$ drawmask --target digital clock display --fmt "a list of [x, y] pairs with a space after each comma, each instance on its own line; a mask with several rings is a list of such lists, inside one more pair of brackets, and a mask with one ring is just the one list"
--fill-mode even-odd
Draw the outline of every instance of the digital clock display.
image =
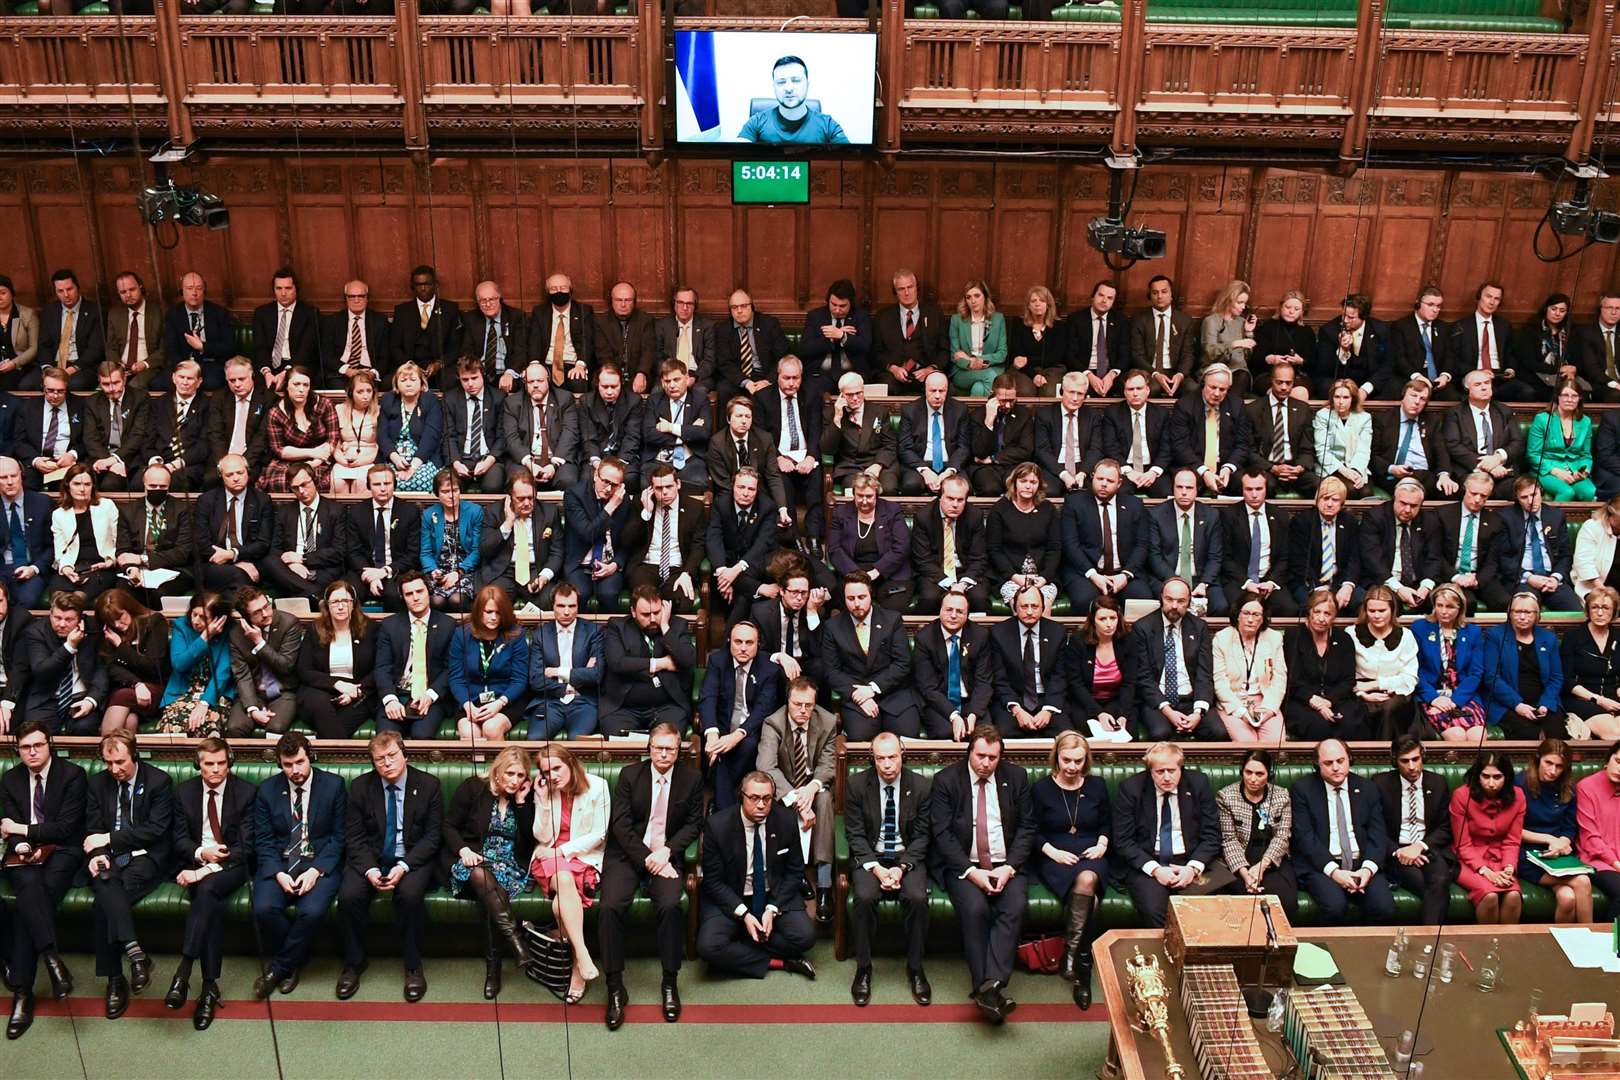
[[734, 204], [805, 204], [809, 202], [809, 185], [810, 165], [804, 162], [751, 162], [733, 161], [732, 191]]

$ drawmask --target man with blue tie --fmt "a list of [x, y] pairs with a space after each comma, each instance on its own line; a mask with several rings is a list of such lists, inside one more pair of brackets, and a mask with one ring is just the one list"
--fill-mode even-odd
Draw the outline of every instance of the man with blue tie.
[[931, 987], [922, 967], [929, 922], [927, 863], [930, 835], [928, 809], [932, 787], [929, 778], [904, 767], [902, 740], [892, 733], [881, 733], [871, 742], [872, 768], [853, 775], [848, 781], [844, 816], [849, 852], [849, 877], [853, 900], [851, 934], [857, 967], [850, 993], [857, 1007], [870, 1002], [872, 977], [871, 944], [877, 930], [877, 910], [880, 900], [898, 898], [902, 906], [909, 987], [915, 1002], [925, 1006], [931, 1003]]
[[597, 732], [598, 689], [604, 663], [603, 635], [599, 626], [579, 619], [580, 593], [572, 583], [566, 581], [558, 585], [552, 596], [552, 621], [544, 622], [535, 629], [530, 655], [531, 672], [530, 685], [535, 691], [528, 709], [527, 738], [532, 741], [562, 738], [577, 739]]
[[1535, 476], [1521, 475], [1514, 482], [1514, 504], [1503, 509], [1499, 515], [1505, 529], [1500, 549], [1500, 577], [1503, 583], [1516, 582], [1516, 588], [1534, 591], [1540, 600], [1543, 611], [1579, 611], [1582, 605], [1571, 587], [1572, 556], [1565, 517], [1561, 510], [1543, 504], [1541, 488]]
[[[274, 990], [287, 995], [296, 988], [303, 966], [338, 887], [338, 873], [343, 853], [347, 802], [342, 781], [335, 773], [314, 768], [307, 736], [290, 731], [278, 739], [275, 750], [280, 772], [261, 783], [254, 806], [255, 877], [252, 890], [252, 906], [267, 964], [252, 986], [253, 997], [264, 1001]], [[291, 919], [286, 912], [289, 905], [296, 910]]]
[[440, 782], [433, 776], [409, 766], [400, 733], [384, 730], [372, 737], [367, 746], [374, 769], [355, 780], [349, 793], [346, 820], [346, 864], [337, 901], [344, 930], [343, 966], [336, 987], [336, 997], [345, 1001], [356, 993], [366, 964], [365, 930], [372, 899], [381, 892], [391, 897], [394, 910], [394, 935], [399, 942], [405, 969], [404, 1000], [417, 1003], [427, 991], [421, 956], [422, 933], [426, 918], [425, 895], [436, 879], [444, 811]]
[[1445, 298], [1436, 285], [1425, 285], [1413, 304], [1413, 314], [1390, 324], [1388, 342], [1390, 379], [1380, 390], [1381, 397], [1397, 399], [1406, 383], [1420, 376], [1429, 384], [1432, 398], [1456, 401], [1455, 376], [1447, 349], [1449, 342], [1448, 326], [1439, 319]]
[[1297, 780], [1290, 789], [1293, 816], [1292, 857], [1300, 884], [1317, 903], [1321, 921], [1326, 925], [1343, 924], [1351, 902], [1359, 904], [1362, 924], [1390, 922], [1394, 915], [1394, 900], [1387, 874], [1380, 872], [1390, 853], [1381, 797], [1373, 782], [1353, 772], [1346, 743], [1333, 737], [1319, 743], [1316, 749], [1317, 773]]
[[758, 655], [761, 634], [758, 625], [745, 619], [731, 628], [727, 649], [714, 649], [709, 655], [698, 706], [708, 768], [713, 772], [715, 787], [713, 805], [716, 810], [730, 808], [742, 776], [754, 768], [762, 725], [770, 714], [780, 706], [782, 691], [781, 671], [775, 663]]
[[1431, 386], [1425, 379], [1415, 377], [1398, 392], [1399, 406], [1396, 410], [1381, 410], [1374, 413], [1372, 443], [1369, 462], [1373, 484], [1388, 489], [1402, 479], [1411, 478], [1423, 484], [1426, 493], [1431, 496], [1453, 496], [1459, 489], [1459, 482], [1450, 472], [1451, 464], [1439, 435], [1440, 422], [1431, 422], [1424, 412], [1431, 398]]
[[963, 742], [980, 721], [989, 721], [994, 684], [990, 630], [984, 623], [969, 622], [969, 601], [962, 593], [950, 592], [941, 599], [938, 619], [918, 629], [914, 640], [913, 655], [914, 682], [923, 704], [925, 736], [930, 739]]
[[970, 445], [962, 429], [968, 415], [966, 407], [950, 395], [949, 378], [942, 372], [934, 372], [925, 380], [923, 396], [901, 407], [897, 446], [900, 475], [900, 490], [903, 495], [937, 494], [944, 479], [959, 472], [965, 467], [970, 454]]
[[1183, 768], [1184, 751], [1174, 742], [1157, 742], [1143, 754], [1147, 769], [1121, 782], [1116, 798], [1114, 814], [1114, 845], [1124, 869], [1125, 884], [1136, 909], [1150, 927], [1164, 926], [1170, 897], [1192, 885], [1221, 854], [1221, 834], [1212, 786], [1203, 772]]
[[4, 566], [4, 585], [12, 603], [19, 608], [32, 609], [40, 606], [54, 553], [50, 532], [50, 518], [53, 507], [50, 497], [40, 492], [24, 490], [20, 463], [12, 457], [0, 457], [0, 525], [5, 531], [5, 542], [0, 551]]

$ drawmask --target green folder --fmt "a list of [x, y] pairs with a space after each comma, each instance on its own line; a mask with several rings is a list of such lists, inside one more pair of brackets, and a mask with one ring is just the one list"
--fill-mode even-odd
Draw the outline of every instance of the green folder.
[[1593, 873], [1595, 869], [1573, 855], [1552, 857], [1540, 852], [1531, 852], [1526, 855], [1528, 860], [1545, 871], [1549, 875], [1556, 877], [1570, 877]]

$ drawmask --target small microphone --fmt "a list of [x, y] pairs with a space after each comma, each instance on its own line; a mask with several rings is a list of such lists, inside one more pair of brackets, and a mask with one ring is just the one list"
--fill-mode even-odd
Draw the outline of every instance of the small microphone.
[[1270, 909], [1268, 898], [1261, 897], [1259, 901], [1261, 912], [1267, 926], [1267, 948], [1272, 949], [1276, 947], [1278, 937], [1275, 925]]

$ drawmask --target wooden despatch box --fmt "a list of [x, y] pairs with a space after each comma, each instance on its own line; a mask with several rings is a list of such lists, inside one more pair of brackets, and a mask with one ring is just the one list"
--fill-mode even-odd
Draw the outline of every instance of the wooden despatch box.
[[[1297, 940], [1277, 896], [1264, 894], [1257, 896], [1172, 896], [1169, 901], [1164, 947], [1171, 964], [1232, 964], [1241, 985], [1286, 985], [1291, 983]], [[1260, 904], [1267, 903], [1276, 938], [1268, 943], [1268, 926]]]

